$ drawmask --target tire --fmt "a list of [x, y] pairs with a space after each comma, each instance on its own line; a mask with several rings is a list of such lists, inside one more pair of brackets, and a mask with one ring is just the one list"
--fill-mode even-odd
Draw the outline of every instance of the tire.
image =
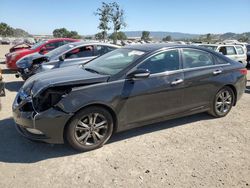
[[209, 114], [217, 118], [223, 117], [227, 115], [230, 111], [234, 103], [235, 99], [235, 95], [233, 91], [230, 87], [226, 86], [227, 87], [224, 87], [220, 90], [217, 93], [214, 98], [211, 109], [209, 112]]
[[108, 141], [112, 134], [113, 130], [113, 119], [111, 115], [106, 109], [99, 107], [90, 107], [84, 109], [80, 111], [74, 116], [73, 117], [66, 128], [66, 138], [69, 144], [75, 149], [79, 151], [87, 151], [99, 148], [101, 147]]

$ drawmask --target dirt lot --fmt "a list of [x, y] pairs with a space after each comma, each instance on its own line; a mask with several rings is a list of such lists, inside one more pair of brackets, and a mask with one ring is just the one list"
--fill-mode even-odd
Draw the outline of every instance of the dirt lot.
[[[206, 114], [200, 114], [143, 127], [114, 135], [109, 143], [102, 148], [94, 151], [83, 153], [78, 153], [66, 146], [62, 145], [52, 145], [32, 142], [22, 137], [16, 132], [12, 118], [11, 106], [16, 93], [23, 83], [20, 79], [16, 79], [13, 73], [8, 71], [3, 63], [4, 59], [0, 59], [0, 66], [3, 70], [6, 83], [6, 97], [1, 97], [2, 109], [0, 112], [0, 187], [158, 187], [250, 187], [250, 72], [248, 76], [248, 89], [238, 104], [227, 117], [219, 119], [215, 119]], [[9, 46], [0, 46], [0, 58], [8, 51]]]

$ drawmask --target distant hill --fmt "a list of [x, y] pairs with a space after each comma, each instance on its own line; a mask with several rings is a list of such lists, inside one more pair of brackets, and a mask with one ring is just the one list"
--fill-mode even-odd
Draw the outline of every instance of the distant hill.
[[[169, 35], [174, 39], [190, 39], [197, 38], [201, 35], [195, 34], [184, 33], [178, 32], [171, 32], [155, 31], [150, 31], [150, 37], [153, 37], [155, 39], [160, 39], [160, 40], [165, 37]], [[142, 31], [127, 31], [125, 32], [124, 33], [129, 37], [141, 37]]]
[[[175, 40], [194, 39], [200, 39], [198, 38], [204, 39], [206, 36], [206, 34], [195, 34], [176, 32], [172, 32], [154, 31], [150, 31], [150, 37], [151, 37], [157, 40], [163, 40], [161, 39], [169, 35]], [[250, 32], [241, 33], [241, 34], [229, 32], [221, 34], [211, 34], [213, 39], [215, 39], [221, 41], [228, 39], [238, 39], [236, 40], [242, 39], [246, 39], [250, 40]], [[125, 31], [124, 33], [129, 37], [141, 37], [142, 31]]]

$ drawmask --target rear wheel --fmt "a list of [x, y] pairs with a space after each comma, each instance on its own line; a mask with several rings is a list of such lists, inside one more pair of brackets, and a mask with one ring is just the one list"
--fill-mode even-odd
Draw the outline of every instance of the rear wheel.
[[66, 130], [66, 137], [68, 142], [71, 146], [77, 150], [82, 151], [87, 151], [99, 148], [100, 147], [107, 142], [111, 135], [113, 131], [113, 120], [111, 115], [108, 111], [103, 108], [97, 107], [90, 107], [85, 109], [84, 109], [77, 113], [70, 121]]
[[217, 117], [223, 117], [227, 115], [230, 111], [234, 103], [235, 97], [233, 90], [229, 87], [223, 87], [216, 95], [213, 102], [211, 110], [209, 112], [212, 116]]

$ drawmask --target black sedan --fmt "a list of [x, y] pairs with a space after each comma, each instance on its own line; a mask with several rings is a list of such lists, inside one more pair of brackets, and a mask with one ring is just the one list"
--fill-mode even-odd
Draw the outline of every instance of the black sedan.
[[76, 150], [85, 151], [98, 148], [108, 141], [113, 133], [173, 118], [203, 112], [208, 112], [215, 117], [225, 117], [243, 94], [246, 86], [246, 77], [247, 71], [242, 64], [229, 59], [221, 54], [195, 46], [158, 44], [146, 44], [144, 45], [134, 45], [115, 50], [91, 61], [83, 66], [73, 66], [49, 71], [35, 75], [26, 81], [18, 93], [13, 104], [13, 115], [19, 132], [30, 139], [41, 140], [50, 143], [63, 143], [66, 139]]
[[30, 55], [25, 56], [19, 60], [18, 60], [16, 64], [18, 69], [17, 77], [21, 76], [24, 80], [37, 73], [53, 69], [82, 64], [83, 64], [95, 58], [111, 51], [115, 49], [119, 48], [119, 46], [110, 44], [95, 42], [73, 42], [75, 43], [66, 44], [60, 47], [55, 49], [44, 55], [39, 53], [35, 53]]

